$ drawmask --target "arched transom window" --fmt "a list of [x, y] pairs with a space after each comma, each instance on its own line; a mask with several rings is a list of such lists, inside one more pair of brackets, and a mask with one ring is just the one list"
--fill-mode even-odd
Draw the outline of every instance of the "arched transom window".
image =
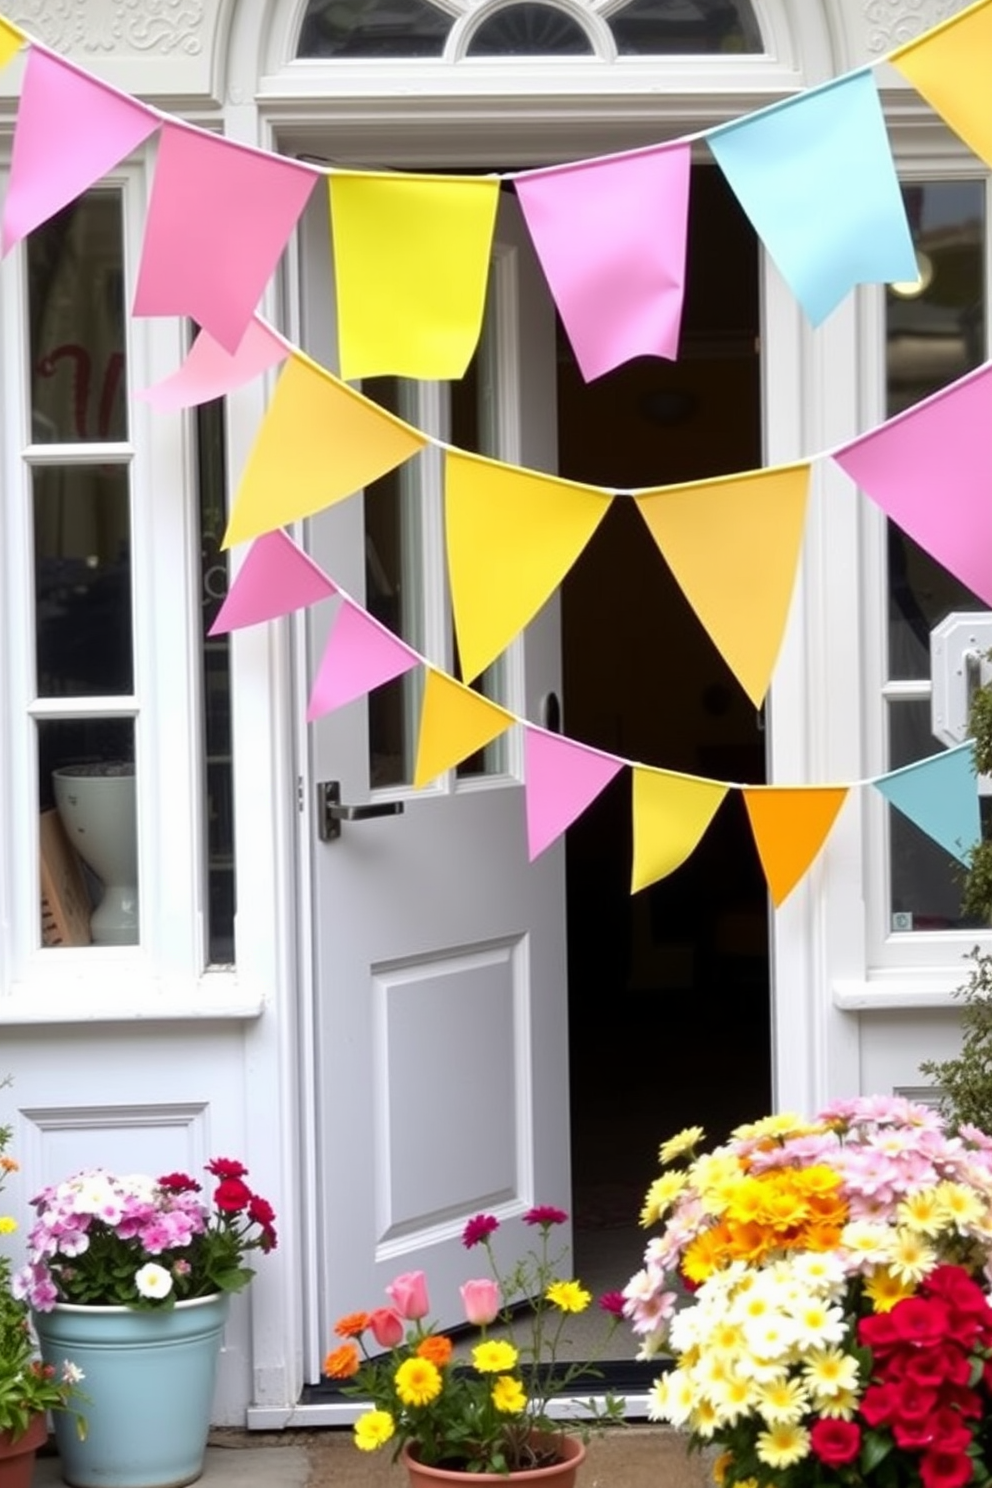
[[[547, 0], [512, 0], [506, 4], [479, 7], [478, 19], [462, 37], [458, 53], [467, 57], [602, 56], [606, 51], [620, 56], [759, 54], [764, 51], [760, 29], [750, 0], [602, 0], [575, 0], [567, 6]], [[296, 53], [299, 58], [350, 59], [441, 57], [447, 54], [453, 31], [469, 6], [462, 0], [309, 0]], [[613, 44], [603, 46], [606, 34]]]

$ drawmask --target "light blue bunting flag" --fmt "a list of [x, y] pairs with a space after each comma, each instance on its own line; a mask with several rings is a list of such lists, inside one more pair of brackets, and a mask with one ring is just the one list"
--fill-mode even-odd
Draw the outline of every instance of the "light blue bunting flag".
[[968, 851], [982, 838], [973, 752], [973, 745], [970, 741], [944, 753], [898, 769], [873, 782], [877, 789], [912, 822], [958, 860], [966, 863]]
[[856, 283], [914, 281], [919, 273], [872, 70], [864, 69], [707, 133], [707, 143], [773, 260], [814, 325], [821, 323]]

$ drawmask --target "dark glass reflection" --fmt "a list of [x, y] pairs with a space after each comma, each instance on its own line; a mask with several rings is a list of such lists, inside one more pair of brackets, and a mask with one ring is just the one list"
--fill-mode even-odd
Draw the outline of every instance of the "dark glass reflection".
[[334, 58], [425, 57], [440, 56], [454, 19], [424, 0], [310, 0], [301, 30], [297, 53], [298, 58]]
[[608, 18], [620, 55], [710, 54], [719, 53], [753, 54], [763, 52], [760, 30], [748, 0], [633, 0]]
[[558, 56], [591, 55], [594, 49], [588, 36], [576, 20], [555, 6], [536, 3], [531, 0], [522, 0], [491, 15], [472, 36], [467, 49], [467, 56]]

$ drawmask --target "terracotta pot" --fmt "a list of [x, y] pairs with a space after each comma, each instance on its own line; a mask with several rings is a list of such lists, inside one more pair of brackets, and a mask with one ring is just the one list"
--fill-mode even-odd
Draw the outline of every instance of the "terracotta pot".
[[[565, 1435], [551, 1439], [559, 1452], [559, 1460], [546, 1466], [516, 1471], [509, 1475], [514, 1484], [533, 1483], [552, 1488], [574, 1488], [578, 1470], [586, 1455], [585, 1445], [576, 1437]], [[425, 1465], [415, 1459], [408, 1444], [401, 1452], [401, 1460], [406, 1467], [411, 1488], [441, 1488], [441, 1484], [456, 1484], [463, 1488], [474, 1488], [475, 1484], [506, 1485], [508, 1475], [500, 1473], [471, 1473], [459, 1470]]]
[[13, 1441], [9, 1432], [0, 1432], [0, 1488], [31, 1488], [36, 1451], [47, 1441], [48, 1434], [45, 1413], [34, 1416], [25, 1432]]

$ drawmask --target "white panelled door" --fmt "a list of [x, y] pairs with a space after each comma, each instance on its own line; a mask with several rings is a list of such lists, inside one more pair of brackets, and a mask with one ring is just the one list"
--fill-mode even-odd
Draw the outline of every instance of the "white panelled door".
[[[484, 1210], [503, 1219], [498, 1239], [509, 1256], [531, 1238], [519, 1218], [534, 1202], [569, 1207], [569, 1131], [563, 850], [560, 843], [531, 866], [527, 862], [519, 728], [419, 793], [411, 789], [422, 681], [419, 670], [310, 727], [311, 800], [322, 782], [337, 781], [342, 803], [396, 812], [344, 822], [335, 841], [312, 840], [319, 1193], [317, 1222], [324, 1339], [338, 1314], [384, 1304], [384, 1287], [398, 1272], [426, 1270], [434, 1316], [448, 1325], [462, 1320], [457, 1286], [483, 1265], [460, 1244], [465, 1219]], [[437, 438], [533, 468], [555, 468], [555, 317], [513, 199], [501, 203], [483, 342], [468, 377], [456, 386], [375, 379], [363, 391]], [[442, 452], [434, 446], [398, 472], [309, 522], [308, 549], [330, 576], [440, 667], [455, 669], [443, 550]], [[482, 680], [482, 690], [517, 714], [540, 722], [561, 685], [558, 604], [554, 600]], [[305, 344], [325, 365], [333, 366], [333, 308], [328, 302], [326, 225], [316, 212], [305, 223], [303, 288]], [[334, 602], [310, 615], [308, 677], [314, 677]]]

